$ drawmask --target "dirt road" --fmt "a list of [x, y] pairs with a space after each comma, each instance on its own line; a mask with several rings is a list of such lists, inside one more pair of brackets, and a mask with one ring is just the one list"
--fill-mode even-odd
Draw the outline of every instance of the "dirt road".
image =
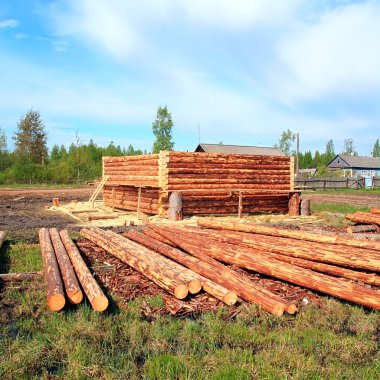
[[38, 239], [37, 232], [39, 228], [46, 227], [69, 228], [73, 231], [76, 221], [70, 217], [63, 214], [48, 210], [45, 206], [52, 206], [52, 197], [58, 197], [61, 201], [66, 202], [73, 200], [83, 201], [88, 200], [93, 191], [93, 187], [87, 187], [85, 188], [59, 189], [0, 189], [0, 230], [7, 231], [8, 239], [13, 240], [20, 240], [28, 242], [36, 242]]

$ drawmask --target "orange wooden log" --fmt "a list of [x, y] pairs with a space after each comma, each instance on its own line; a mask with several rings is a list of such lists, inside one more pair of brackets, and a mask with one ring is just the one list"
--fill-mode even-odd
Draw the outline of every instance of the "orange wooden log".
[[50, 236], [54, 249], [60, 269], [65, 287], [66, 293], [69, 301], [74, 304], [77, 304], [81, 302], [83, 298], [83, 295], [69, 258], [65, 248], [61, 240], [57, 229], [52, 227], [49, 231]]
[[236, 293], [230, 291], [225, 288], [227, 281], [220, 279], [221, 275], [216, 272], [214, 267], [209, 265], [209, 264], [176, 249], [150, 237], [141, 233], [134, 229], [131, 229], [125, 233], [124, 236], [144, 246], [162, 254], [185, 266], [202, 276], [200, 280], [205, 291], [228, 305], [232, 305], [236, 303], [237, 299]]
[[235, 291], [241, 298], [259, 305], [264, 309], [275, 315], [282, 315], [285, 309], [292, 314], [297, 310], [295, 305], [279, 297], [265, 289], [239, 276], [236, 277], [236, 273], [232, 272], [231, 270], [208, 255], [201, 249], [195, 248], [191, 241], [182, 239], [169, 231], [160, 227], [149, 225], [156, 232], [167, 238], [193, 256], [205, 262], [214, 267], [216, 272], [222, 274], [222, 277], [226, 277], [233, 280], [234, 288], [229, 288]]
[[378, 231], [378, 227], [376, 225], [372, 225], [371, 224], [367, 225], [360, 225], [348, 226], [347, 228], [347, 232], [351, 234], [351, 233], [355, 233], [372, 232], [376, 232]]
[[267, 275], [331, 295], [348, 301], [357, 303], [364, 306], [380, 310], [380, 296], [377, 292], [349, 282], [307, 269], [301, 268], [275, 259], [263, 257], [264, 255], [254, 255], [245, 249], [240, 247], [223, 243], [217, 243], [209, 239], [202, 238], [198, 236], [181, 234], [180, 236], [176, 232], [176, 237], [182, 242], [191, 243], [193, 249], [203, 252], [218, 260]]
[[367, 224], [371, 224], [380, 225], [380, 215], [375, 213], [357, 212], [356, 212], [352, 214], [347, 214], [346, 213], [345, 218], [350, 220], [351, 221], [356, 223]]
[[[259, 254], [305, 268], [319, 272], [362, 282], [373, 285], [380, 286], [380, 276], [373, 273], [368, 273], [356, 271], [349, 269], [305, 259], [291, 256], [289, 253], [288, 249], [280, 240], [276, 246], [275, 243], [266, 243], [259, 239], [254, 239], [242, 233], [234, 235], [230, 233], [223, 233], [213, 230], [206, 230], [198, 228], [188, 228], [185, 230], [190, 230], [193, 234], [197, 234], [203, 237], [232, 245], [238, 246], [242, 249], [245, 249], [253, 254], [259, 253]], [[175, 229], [173, 233], [177, 233]]]
[[59, 207], [60, 205], [59, 198], [53, 198], [52, 202], [54, 207]]
[[187, 269], [140, 245], [109, 231], [105, 232], [97, 228], [90, 229], [81, 229], [81, 235], [92, 241], [138, 271], [161, 287], [177, 297], [177, 298], [182, 299], [186, 297], [188, 293], [188, 284], [193, 280], [197, 280], [200, 278], [195, 273]]
[[371, 208], [370, 211], [372, 214], [380, 214], [380, 208]]
[[311, 233], [300, 231], [295, 231], [272, 227], [259, 225], [238, 221], [224, 221], [213, 218], [200, 218], [197, 222], [199, 226], [203, 227], [236, 231], [247, 232], [257, 234], [290, 238], [298, 240], [308, 241], [320, 243], [337, 244], [344, 246], [364, 248], [375, 250], [380, 250], [380, 242], [366, 241], [344, 238], [337, 236], [324, 235]]
[[47, 228], [43, 228], [39, 230], [39, 240], [41, 248], [42, 257], [43, 261], [43, 267], [44, 275], [46, 286], [46, 292], [47, 304], [50, 310], [55, 311], [61, 310], [65, 304], [65, 299], [62, 282], [58, 265], [57, 261]]
[[77, 248], [69, 236], [68, 231], [63, 229], [60, 233], [61, 239], [64, 245], [76, 272], [76, 273], [86, 295], [92, 306], [94, 310], [100, 312], [106, 310], [109, 304], [108, 300], [92, 275], [79, 252]]

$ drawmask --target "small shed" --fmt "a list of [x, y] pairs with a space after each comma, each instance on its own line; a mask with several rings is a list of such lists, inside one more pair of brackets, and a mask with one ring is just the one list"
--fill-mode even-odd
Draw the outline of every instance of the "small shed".
[[269, 147], [253, 146], [234, 145], [216, 144], [210, 144], [200, 143], [195, 150], [195, 152], [215, 153], [238, 154], [258, 155], [279, 156], [285, 156], [285, 154], [278, 148]]
[[328, 168], [332, 170], [340, 170], [349, 171], [351, 177], [364, 178], [366, 179], [366, 186], [370, 186], [371, 180], [374, 177], [380, 176], [380, 157], [353, 156], [344, 155], [338, 154], [327, 165]]

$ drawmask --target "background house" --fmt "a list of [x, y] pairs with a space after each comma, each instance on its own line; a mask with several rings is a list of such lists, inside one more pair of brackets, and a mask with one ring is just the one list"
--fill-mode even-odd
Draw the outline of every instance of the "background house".
[[343, 170], [343, 176], [347, 175], [348, 170], [351, 177], [362, 177], [366, 178], [366, 186], [370, 185], [372, 177], [380, 176], [380, 157], [374, 157], [352, 156], [343, 155], [337, 154], [334, 159], [327, 164], [328, 169], [333, 170]]
[[240, 154], [263, 155], [281, 156], [285, 156], [281, 150], [277, 148], [268, 147], [248, 146], [235, 145], [215, 144], [208, 144], [200, 143], [195, 150], [195, 152], [218, 153]]

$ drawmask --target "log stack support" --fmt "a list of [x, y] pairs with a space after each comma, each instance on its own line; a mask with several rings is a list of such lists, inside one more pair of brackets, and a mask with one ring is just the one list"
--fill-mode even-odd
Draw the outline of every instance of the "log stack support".
[[108, 175], [109, 179], [103, 190], [103, 201], [104, 205], [134, 211], [139, 211], [150, 214], [168, 215], [169, 197], [172, 192], [180, 192], [182, 196], [182, 214], [186, 216], [204, 214], [234, 214], [240, 216], [244, 213], [267, 212], [288, 213], [290, 197], [299, 197], [298, 192], [294, 193], [294, 164], [292, 158], [283, 156], [267, 156], [211, 153], [162, 151], [158, 154], [120, 157], [103, 157], [103, 176]]

